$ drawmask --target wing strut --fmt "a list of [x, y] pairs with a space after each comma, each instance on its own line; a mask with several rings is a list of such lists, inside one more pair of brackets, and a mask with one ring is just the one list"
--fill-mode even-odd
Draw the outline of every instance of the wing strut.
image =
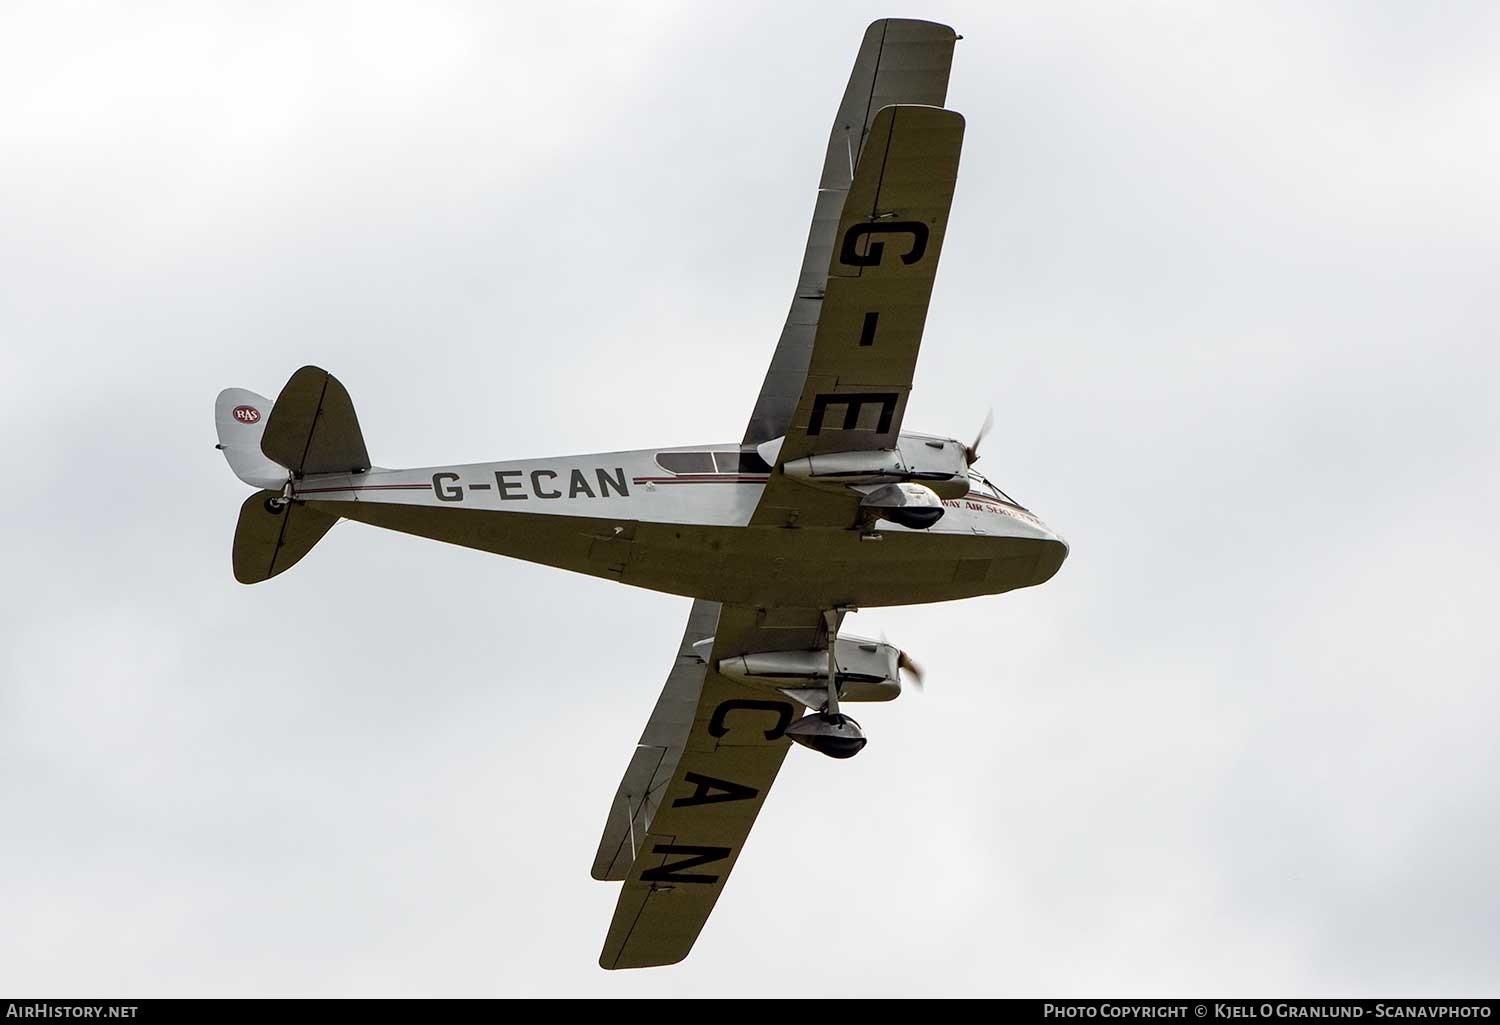
[[828, 636], [828, 681], [827, 685], [828, 699], [826, 712], [835, 717], [839, 716], [836, 653], [836, 640], [845, 609], [835, 608], [823, 612]]

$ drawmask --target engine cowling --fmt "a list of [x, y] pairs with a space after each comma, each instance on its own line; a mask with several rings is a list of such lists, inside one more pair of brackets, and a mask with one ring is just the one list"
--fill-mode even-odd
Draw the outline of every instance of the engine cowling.
[[897, 448], [868, 451], [823, 453], [785, 462], [781, 471], [787, 476], [812, 486], [833, 489], [901, 483], [916, 483], [924, 485], [942, 498], [957, 499], [967, 495], [970, 485], [965, 447], [955, 440], [902, 435]]
[[[717, 667], [721, 674], [737, 682], [774, 688], [812, 708], [821, 708], [826, 700], [828, 653], [817, 649], [753, 653], [720, 660]], [[834, 648], [840, 701], [889, 701], [901, 694], [898, 649], [889, 644], [855, 637], [839, 637]]]

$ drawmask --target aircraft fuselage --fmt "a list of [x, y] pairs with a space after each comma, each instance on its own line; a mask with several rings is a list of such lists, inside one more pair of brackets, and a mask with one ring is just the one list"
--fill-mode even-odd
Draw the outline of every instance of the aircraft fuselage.
[[977, 481], [967, 498], [945, 500], [942, 519], [923, 531], [882, 522], [879, 541], [862, 539], [860, 530], [819, 527], [751, 526], [751, 519], [772, 471], [756, 457], [732, 445], [643, 450], [527, 460], [309, 476], [293, 484], [293, 497], [328, 513], [394, 530], [661, 591], [731, 604], [812, 607], [901, 605], [998, 593], [1047, 581], [1067, 555], [1067, 544], [1034, 515]]

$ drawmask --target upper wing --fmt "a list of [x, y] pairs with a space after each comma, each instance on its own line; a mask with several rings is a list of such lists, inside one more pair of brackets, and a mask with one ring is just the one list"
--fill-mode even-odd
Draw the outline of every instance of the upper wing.
[[[694, 644], [688, 637], [618, 794], [594, 868], [595, 877], [625, 880], [599, 961], [607, 969], [674, 964], [687, 956], [718, 898], [790, 745], [783, 732], [803, 711], [797, 703], [773, 691], [747, 687], [728, 680], [712, 669], [720, 659], [757, 650], [816, 647], [821, 636], [818, 610], [759, 610], [732, 606], [720, 607], [699, 601], [689, 619], [689, 636], [717, 610], [711, 649], [691, 673], [678, 674]], [[694, 678], [698, 681], [690, 726], [678, 726], [679, 714]], [[628, 848], [621, 842], [622, 828], [628, 824]]]
[[817, 335], [840, 225], [857, 164], [862, 162], [878, 111], [893, 104], [914, 104], [941, 107], [945, 102], [956, 34], [948, 26], [917, 20], [887, 19], [872, 23], [865, 34], [830, 136], [802, 268], [792, 306], [744, 437], [745, 444], [758, 444], [787, 434], [803, 391]]

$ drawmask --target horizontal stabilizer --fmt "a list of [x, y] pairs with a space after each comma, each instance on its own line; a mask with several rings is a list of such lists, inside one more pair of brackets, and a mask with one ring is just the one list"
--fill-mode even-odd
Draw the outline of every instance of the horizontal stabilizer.
[[257, 583], [278, 575], [296, 564], [327, 532], [337, 521], [338, 517], [321, 512], [295, 501], [278, 506], [271, 504], [281, 500], [279, 492], [264, 490], [251, 496], [242, 504], [234, 539], [232, 557], [235, 579], [244, 584]]
[[352, 402], [345, 387], [328, 372], [308, 365], [300, 369], [289, 380], [272, 407], [261, 441], [261, 450], [266, 457], [292, 470], [300, 476], [309, 474], [365, 472], [371, 465]]

